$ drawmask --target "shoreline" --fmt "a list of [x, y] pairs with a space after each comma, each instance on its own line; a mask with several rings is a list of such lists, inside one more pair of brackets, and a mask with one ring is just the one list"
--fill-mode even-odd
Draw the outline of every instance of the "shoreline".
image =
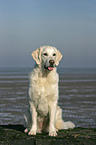
[[23, 125], [13, 125], [9, 124], [11, 125], [0, 125], [0, 145], [27, 145], [25, 144], [32, 145], [63, 145], [96, 145], [96, 128], [80, 128], [78, 127], [73, 129], [63, 130], [58, 131], [58, 135], [56, 137], [52, 137], [48, 136], [48, 133], [44, 134], [38, 134], [35, 136], [29, 136], [23, 132], [25, 128], [24, 127]]

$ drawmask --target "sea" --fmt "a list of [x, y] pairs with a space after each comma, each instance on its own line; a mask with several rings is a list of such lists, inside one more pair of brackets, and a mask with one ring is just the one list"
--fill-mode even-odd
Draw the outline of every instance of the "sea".
[[[91, 128], [96, 128], [96, 68], [59, 68], [58, 66], [59, 80], [59, 97], [58, 104], [62, 109], [62, 117], [64, 121], [71, 121], [75, 123], [76, 127]], [[30, 72], [33, 69], [28, 67], [29, 68], [0, 68], [0, 125], [7, 125], [11, 124], [14, 125], [19, 124], [23, 124], [24, 120], [24, 116], [23, 118], [25, 112], [28, 107], [27, 93], [28, 87], [28, 76]]]

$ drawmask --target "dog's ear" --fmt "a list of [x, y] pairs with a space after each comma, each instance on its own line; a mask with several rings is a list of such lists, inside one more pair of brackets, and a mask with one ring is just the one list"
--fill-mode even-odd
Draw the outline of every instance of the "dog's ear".
[[56, 58], [55, 62], [56, 66], [58, 65], [60, 60], [61, 60], [63, 56], [58, 49], [56, 53]]
[[36, 48], [36, 50], [32, 52], [32, 56], [35, 61], [40, 68], [41, 64], [41, 52], [39, 47], [37, 50]]

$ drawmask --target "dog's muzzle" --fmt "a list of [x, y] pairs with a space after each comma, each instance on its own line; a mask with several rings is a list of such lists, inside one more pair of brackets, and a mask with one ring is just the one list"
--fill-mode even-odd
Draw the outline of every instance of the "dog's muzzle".
[[52, 71], [55, 65], [54, 66], [55, 62], [54, 60], [49, 60], [49, 66], [46, 67], [45, 65], [44, 68], [50, 71]]

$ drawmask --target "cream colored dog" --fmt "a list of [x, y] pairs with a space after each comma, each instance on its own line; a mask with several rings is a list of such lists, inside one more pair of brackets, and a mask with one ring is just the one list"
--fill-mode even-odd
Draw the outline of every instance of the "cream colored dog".
[[62, 119], [62, 111], [59, 106], [57, 106], [59, 96], [58, 87], [58, 83], [59, 79], [58, 75], [56, 71], [56, 67], [59, 63], [60, 59], [61, 61], [62, 56], [59, 50], [58, 51], [55, 47], [49, 46], [42, 46], [32, 53], [32, 56], [35, 61], [36, 61], [36, 65], [32, 72], [30, 73], [29, 82], [28, 98], [29, 100], [29, 109], [26, 115], [25, 116], [25, 128], [26, 126], [25, 132], [26, 134], [29, 130], [29, 135], [36, 135], [36, 133], [45, 132], [49, 132], [49, 135], [52, 136], [56, 136], [57, 134], [58, 129], [63, 129], [74, 128], [75, 126], [72, 122], [68, 121], [69, 122], [64, 122]]

